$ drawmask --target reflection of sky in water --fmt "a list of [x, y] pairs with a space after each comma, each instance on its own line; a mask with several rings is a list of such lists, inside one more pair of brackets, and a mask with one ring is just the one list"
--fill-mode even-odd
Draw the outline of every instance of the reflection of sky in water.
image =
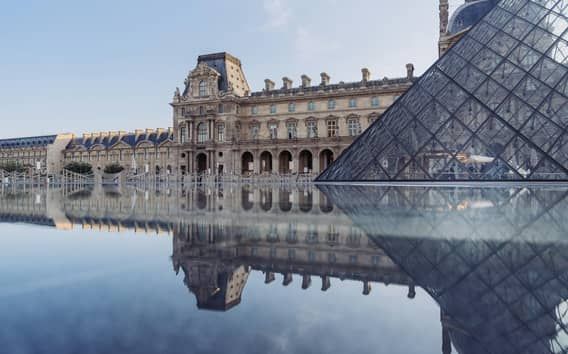
[[0, 348], [9, 353], [123, 352], [274, 353], [449, 353], [450, 346], [459, 354], [496, 353], [502, 354], [559, 353], [567, 347], [566, 325], [568, 290], [568, 191], [560, 186], [530, 188], [494, 188], [330, 186], [308, 187], [299, 190], [240, 188], [191, 190], [177, 194], [124, 191], [107, 195], [83, 193], [69, 196], [52, 191], [46, 196], [23, 195], [0, 195], [0, 223], [0, 248], [0, 316], [4, 321], [0, 331]]
[[300, 289], [300, 278], [296, 277], [290, 286], [284, 288], [279, 281], [265, 286], [263, 273], [254, 271], [249, 278], [240, 305], [225, 313], [197, 310], [194, 297], [182, 283], [183, 274], [175, 276], [170, 258], [172, 251], [172, 236], [142, 236], [129, 233], [109, 233], [74, 231], [62, 231], [36, 226], [1, 224], [0, 232], [0, 346], [5, 353], [104, 353], [115, 352], [138, 353], [214, 353], [225, 352], [248, 353], [440, 353], [441, 329], [438, 306], [419, 288], [415, 300], [406, 299], [408, 288], [375, 284], [370, 296], [361, 296], [361, 283], [332, 279], [332, 288], [323, 294], [316, 281], [308, 291]]

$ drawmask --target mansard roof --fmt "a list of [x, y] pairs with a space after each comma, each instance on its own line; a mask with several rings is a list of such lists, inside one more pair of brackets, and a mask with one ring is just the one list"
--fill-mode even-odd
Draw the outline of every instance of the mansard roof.
[[501, 0], [492, 10], [439, 59], [423, 76], [372, 125], [325, 171], [318, 177], [318, 181], [488, 181], [529, 181], [568, 180], [568, 54], [565, 49], [568, 38], [568, 8], [563, 1], [547, 0]]
[[48, 136], [44, 136], [28, 137], [20, 138], [4, 139], [0, 140], [0, 149], [13, 148], [39, 147], [44, 147], [50, 145], [54, 143], [58, 135], [50, 135]]
[[66, 148], [67, 150], [84, 148], [85, 149], [90, 149], [96, 146], [102, 146], [105, 148], [110, 148], [119, 143], [125, 144], [133, 148], [143, 142], [148, 142], [157, 146], [169, 141], [174, 141], [173, 131], [164, 130], [166, 131], [160, 132], [154, 131], [150, 133], [145, 133], [147, 132], [136, 134], [137, 133], [118, 134], [102, 136], [86, 136], [73, 139]]

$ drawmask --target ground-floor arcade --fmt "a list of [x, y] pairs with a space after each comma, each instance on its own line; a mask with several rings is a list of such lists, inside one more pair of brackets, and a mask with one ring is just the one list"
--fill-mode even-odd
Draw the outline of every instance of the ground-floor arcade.
[[179, 171], [183, 174], [227, 174], [251, 176], [267, 175], [294, 175], [299, 174], [316, 175], [326, 169], [342, 151], [345, 147], [329, 146], [331, 147], [267, 148], [257, 147], [233, 149], [186, 150], [182, 148], [179, 154], [180, 158]]

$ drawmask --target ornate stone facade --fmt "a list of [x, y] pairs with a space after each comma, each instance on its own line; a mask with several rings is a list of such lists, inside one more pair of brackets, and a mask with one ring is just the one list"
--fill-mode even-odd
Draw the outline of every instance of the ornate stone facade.
[[91, 164], [95, 170], [102, 170], [106, 166], [114, 163], [122, 165], [130, 173], [152, 173], [161, 174], [165, 172], [173, 173], [176, 165], [176, 154], [177, 148], [173, 138], [173, 129], [155, 129], [137, 130], [133, 133], [121, 132], [86, 133], [81, 137], [72, 139], [63, 152], [64, 163], [75, 162], [85, 162]]
[[414, 67], [411, 63], [406, 66], [407, 75], [403, 78], [372, 80], [368, 69], [362, 69], [362, 78], [358, 82], [331, 84], [329, 74], [321, 73], [321, 83], [314, 85], [306, 74], [301, 77], [301, 85], [295, 87], [291, 79], [284, 77], [282, 87], [277, 90], [273, 81], [266, 79], [264, 91], [251, 93], [239, 59], [227, 53], [218, 53], [198, 57], [197, 65], [186, 78], [184, 91], [177, 89], [172, 103], [175, 138], [179, 146], [179, 170], [186, 174], [204, 173], [215, 174], [265, 175], [272, 174], [320, 173], [400, 96], [409, 88], [414, 80]]

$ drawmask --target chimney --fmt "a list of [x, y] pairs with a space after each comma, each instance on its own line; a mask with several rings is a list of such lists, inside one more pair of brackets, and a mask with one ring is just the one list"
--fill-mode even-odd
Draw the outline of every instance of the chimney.
[[321, 78], [321, 85], [324, 86], [328, 85], [330, 82], [330, 77], [327, 73], [323, 72], [320, 74]]
[[365, 82], [370, 81], [371, 75], [370, 70], [366, 68], [362, 68], [361, 70], [362, 74], [362, 81]]
[[449, 1], [447, 0], [440, 0], [439, 5], [439, 11], [440, 25], [439, 23], [440, 30], [440, 34], [443, 35], [447, 33], [449, 21]]
[[282, 79], [283, 83], [283, 89], [287, 89], [287, 90], [292, 88], [293, 82], [292, 80], [287, 77], [283, 77]]
[[304, 88], [312, 86], [311, 85], [311, 78], [304, 74], [304, 75], [301, 76], [302, 83], [302, 87]]
[[270, 91], [274, 90], [275, 84], [274, 82], [269, 79], [265, 79], [265, 91]]
[[409, 79], [409, 80], [414, 78], [414, 71], [415, 69], [413, 64], [411, 63], [410, 63], [406, 65], [407, 73], [407, 79]]
[[174, 130], [173, 127], [168, 127], [167, 131], [168, 131], [169, 134], [173, 134]]

